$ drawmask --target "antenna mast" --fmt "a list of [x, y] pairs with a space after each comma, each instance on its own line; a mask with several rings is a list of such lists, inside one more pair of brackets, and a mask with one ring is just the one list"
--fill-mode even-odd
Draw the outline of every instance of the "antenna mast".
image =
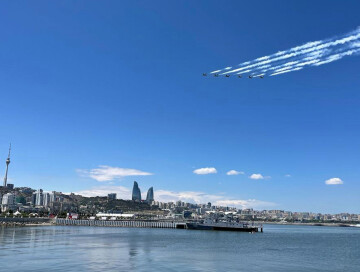
[[10, 142], [9, 148], [8, 157], [6, 161], [6, 170], [4, 180], [3, 186], [6, 187], [7, 185], [8, 168], [8, 167], [10, 163], [10, 158], [11, 148], [11, 144]]

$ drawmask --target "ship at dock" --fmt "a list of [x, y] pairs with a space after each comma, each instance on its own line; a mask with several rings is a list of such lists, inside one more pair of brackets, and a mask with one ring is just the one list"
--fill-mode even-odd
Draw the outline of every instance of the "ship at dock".
[[263, 232], [263, 227], [261, 224], [257, 224], [248, 222], [243, 222], [231, 221], [215, 219], [208, 218], [203, 221], [199, 222], [195, 222], [187, 223], [186, 224], [187, 229], [200, 230], [207, 230], [228, 231], [251, 232]]

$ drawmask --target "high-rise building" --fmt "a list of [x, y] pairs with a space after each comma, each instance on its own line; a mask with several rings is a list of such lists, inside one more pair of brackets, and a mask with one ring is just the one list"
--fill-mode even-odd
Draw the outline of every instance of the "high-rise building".
[[33, 192], [31, 198], [31, 203], [34, 207], [36, 204], [36, 198], [37, 192]]
[[138, 184], [135, 180], [134, 182], [132, 194], [132, 200], [135, 201], [136, 201], [140, 202], [141, 200], [141, 192], [138, 186]]
[[44, 201], [43, 197], [44, 199], [43, 191], [44, 190], [40, 189], [36, 192], [36, 198], [35, 205], [38, 206], [43, 206], [43, 202], [44, 204], [43, 199]]
[[2, 200], [1, 211], [4, 212], [10, 210], [16, 210], [17, 207], [15, 203], [15, 195], [11, 193], [6, 193], [8, 194], [3, 195]]
[[48, 207], [50, 206], [51, 198], [49, 193], [44, 193], [43, 196], [43, 206]]
[[53, 191], [50, 195], [50, 203], [59, 202], [59, 197], [57, 192], [55, 191]]
[[108, 194], [108, 199], [111, 200], [115, 200], [117, 196], [117, 194], [115, 193], [112, 193]]
[[153, 187], [150, 187], [147, 193], [146, 202], [150, 204], [152, 203], [153, 200], [154, 202], [154, 196]]
[[10, 158], [11, 144], [10, 145], [9, 150], [8, 157], [6, 161], [6, 170], [4, 180], [3, 186], [6, 187], [7, 187], [7, 181], [8, 171], [8, 167], [10, 163]]
[[6, 193], [8, 194], [3, 195], [2, 200], [2, 205], [6, 205], [10, 206], [15, 204], [15, 195], [11, 193]]

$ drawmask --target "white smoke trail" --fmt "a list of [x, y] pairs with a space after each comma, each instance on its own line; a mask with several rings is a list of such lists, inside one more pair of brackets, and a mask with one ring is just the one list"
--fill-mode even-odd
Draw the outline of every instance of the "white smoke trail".
[[[305, 66], [307, 65], [318, 66], [322, 64], [329, 63], [336, 60], [340, 59], [345, 56], [350, 55], [357, 52], [350, 51], [347, 51], [347, 48], [340, 48], [340, 49], [332, 51], [327, 49], [323, 49], [307, 54], [308, 57], [304, 57], [301, 59], [302, 63], [299, 63], [299, 61], [285, 63], [278, 66], [272, 67], [268, 69], [264, 70], [261, 71], [264, 72], [281, 69], [282, 67], [293, 66], [294, 64], [294, 67], [299, 66]], [[320, 60], [323, 59], [331, 54], [332, 53], [341, 53], [339, 56], [339, 54], [334, 54], [335, 56], [325, 61], [326, 62]], [[352, 45], [348, 47], [355, 48], [357, 48], [356, 47]], [[358, 47], [360, 47], [360, 43], [359, 42]]]
[[237, 73], [237, 75], [243, 75], [243, 74], [251, 72], [251, 70], [248, 70], [244, 71]]
[[300, 70], [307, 66], [318, 66], [338, 60], [343, 58], [343, 57], [357, 54], [360, 50], [360, 27], [355, 30], [339, 37], [317, 41], [309, 42], [302, 45], [298, 46], [269, 55], [257, 58], [251, 61], [246, 61], [236, 66], [239, 68], [233, 67], [228, 67], [211, 72], [211, 74], [217, 74], [224, 75], [233, 74], [242, 75], [247, 73], [258, 74], [265, 74], [270, 71], [271, 76]]
[[345, 56], [349, 56], [358, 53], [360, 53], [360, 49], [353, 49], [342, 53], [336, 54], [330, 56], [326, 59], [320, 62], [318, 62], [313, 65], [318, 66], [325, 64], [330, 63], [334, 61], [338, 60], [344, 57]]
[[276, 72], [272, 74], [269, 76], [273, 76], [286, 73], [294, 71], [297, 71], [303, 69], [302, 67], [297, 67], [299, 68], [290, 69], [282, 71], [277, 72], [275, 71]]
[[218, 73], [223, 70], [216, 70], [211, 72], [209, 73], [211, 74]]
[[327, 48], [334, 45], [344, 44], [345, 43], [360, 38], [360, 32], [358, 35], [349, 37], [331, 42], [330, 42], [316, 46], [311, 48], [304, 49], [299, 51], [295, 51], [291, 53], [279, 56], [280, 57], [273, 58], [269, 58], [266, 60], [262, 61], [243, 67], [233, 70], [228, 71], [222, 74], [227, 74], [239, 71], [246, 69], [257, 67], [261, 65], [262, 65], [278, 61], [286, 59], [291, 58], [309, 53], [314, 53], [314, 51], [318, 53], [321, 53], [323, 49]]

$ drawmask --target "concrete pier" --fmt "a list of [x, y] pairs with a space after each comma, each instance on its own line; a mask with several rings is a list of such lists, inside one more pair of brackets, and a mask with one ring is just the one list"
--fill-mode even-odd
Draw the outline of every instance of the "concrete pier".
[[80, 226], [89, 226], [112, 227], [122, 227], [145, 228], [176, 228], [185, 229], [187, 224], [180, 222], [170, 222], [148, 221], [144, 221], [126, 220], [128, 221], [120, 220], [84, 220], [64, 219], [59, 218], [55, 220], [55, 225]]
[[[86, 220], [68, 219], [64, 219], [58, 218], [60, 219], [55, 219], [54, 223], [57, 225], [74, 226], [88, 226], [111, 227], [116, 227], [139, 228], [162, 228], [185, 229], [189, 229], [188, 224], [184, 222], [168, 221], [152, 221], [130, 220]], [[238, 231], [259, 232], [263, 232], [263, 226], [256, 224], [252, 224], [244, 228], [239, 229], [233, 228], [213, 228], [213, 230]]]

